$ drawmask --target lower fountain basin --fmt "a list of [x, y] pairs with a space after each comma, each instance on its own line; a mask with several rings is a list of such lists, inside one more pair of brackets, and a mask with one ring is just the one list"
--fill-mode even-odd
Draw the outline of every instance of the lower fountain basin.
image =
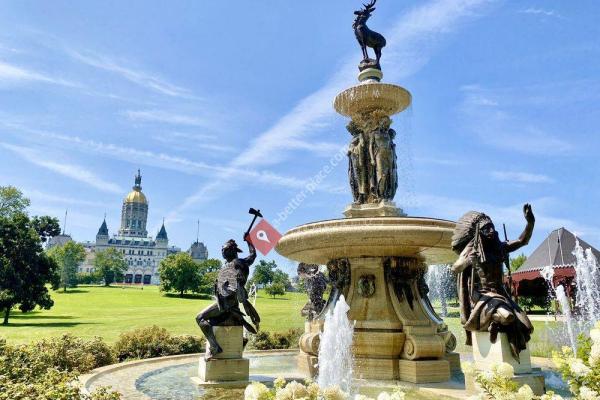
[[450, 221], [430, 218], [404, 217], [375, 217], [371, 218], [349, 218], [323, 221], [306, 224], [292, 229], [281, 238], [276, 248], [277, 252], [283, 256], [296, 261], [314, 264], [325, 264], [332, 259], [367, 257], [406, 257], [415, 258], [430, 264], [442, 264], [455, 262], [456, 256], [451, 249], [451, 238], [456, 223]]

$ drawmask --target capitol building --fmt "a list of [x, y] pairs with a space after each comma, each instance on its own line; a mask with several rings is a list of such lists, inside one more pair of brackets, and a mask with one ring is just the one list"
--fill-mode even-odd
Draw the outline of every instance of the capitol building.
[[[98, 231], [95, 244], [88, 242], [86, 248], [88, 255], [84, 264], [79, 267], [79, 272], [93, 272], [93, 262], [94, 254], [109, 248], [114, 248], [121, 252], [129, 267], [124, 275], [124, 284], [159, 284], [159, 278], [158, 269], [161, 261], [170, 254], [181, 252], [179, 248], [173, 246], [169, 247], [169, 241], [164, 221], [155, 238], [148, 237], [147, 224], [149, 205], [148, 199], [142, 191], [140, 170], [138, 170], [132, 190], [123, 200], [121, 215], [121, 224], [117, 235], [110, 236], [105, 218]], [[204, 244], [196, 240], [188, 252], [196, 262], [208, 259], [208, 253]]]

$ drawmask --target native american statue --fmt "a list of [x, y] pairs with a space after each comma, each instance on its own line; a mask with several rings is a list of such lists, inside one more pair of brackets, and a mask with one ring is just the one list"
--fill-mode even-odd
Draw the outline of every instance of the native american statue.
[[452, 249], [460, 256], [453, 266], [453, 270], [458, 273], [458, 288], [461, 322], [467, 334], [467, 346], [472, 344], [471, 332], [486, 331], [490, 332], [490, 342], [495, 343], [498, 333], [506, 333], [514, 357], [519, 361], [519, 353], [525, 349], [533, 331], [533, 326], [525, 313], [512, 299], [504, 284], [504, 263], [510, 253], [528, 244], [533, 231], [535, 220], [531, 205], [525, 203], [523, 210], [527, 225], [518, 239], [513, 241], [501, 241], [492, 221], [486, 214], [473, 211], [466, 213], [457, 223], [452, 239]]
[[[214, 292], [217, 301], [199, 313], [196, 318], [197, 323], [205, 336], [208, 343], [205, 358], [209, 360], [223, 351], [216, 339], [213, 329], [214, 326], [242, 326], [252, 333], [256, 334], [260, 321], [260, 317], [248, 298], [248, 294], [245, 287], [249, 273], [249, 269], [256, 257], [256, 250], [250, 240], [248, 232], [243, 239], [247, 242], [249, 249], [249, 256], [245, 258], [238, 258], [238, 253], [242, 252], [233, 239], [226, 242], [222, 248], [222, 255], [226, 261], [225, 265], [219, 270]], [[247, 313], [254, 326], [244, 319]], [[241, 311], [239, 306], [240, 302], [243, 306], [246, 314]]]

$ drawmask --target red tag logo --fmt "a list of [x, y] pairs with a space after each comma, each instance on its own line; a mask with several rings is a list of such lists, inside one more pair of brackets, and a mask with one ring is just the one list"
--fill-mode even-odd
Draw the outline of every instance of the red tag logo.
[[264, 255], [266, 255], [275, 247], [282, 236], [277, 230], [264, 219], [262, 219], [252, 230], [250, 233], [250, 238], [253, 245]]

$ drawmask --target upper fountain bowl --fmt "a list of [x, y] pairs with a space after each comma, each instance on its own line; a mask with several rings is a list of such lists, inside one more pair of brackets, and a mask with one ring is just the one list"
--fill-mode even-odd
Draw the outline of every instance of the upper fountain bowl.
[[411, 103], [411, 94], [405, 89], [399, 86], [395, 85], [376, 82], [365, 82], [345, 90], [336, 96], [334, 106], [337, 112], [348, 117], [353, 117], [371, 113], [377, 111], [389, 116], [399, 113], [406, 109]]
[[276, 248], [277, 252], [283, 256], [299, 262], [322, 265], [334, 259], [369, 257], [406, 257], [415, 258], [430, 264], [441, 264], [452, 263], [457, 259], [451, 248], [451, 238], [456, 223], [450, 221], [428, 218], [402, 217], [373, 217], [371, 218], [351, 218], [323, 221], [306, 224], [292, 229], [281, 238]]

